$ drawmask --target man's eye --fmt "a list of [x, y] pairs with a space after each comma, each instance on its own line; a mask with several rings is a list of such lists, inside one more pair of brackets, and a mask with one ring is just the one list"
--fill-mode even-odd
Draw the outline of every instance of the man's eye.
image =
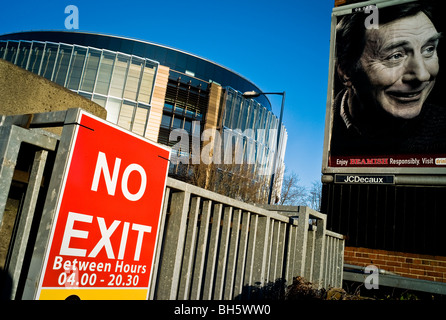
[[425, 57], [429, 57], [433, 56], [436, 51], [436, 47], [434, 46], [429, 46], [425, 48], [424, 49], [422, 53]]
[[396, 53], [392, 54], [387, 57], [387, 60], [393, 61], [397, 61], [403, 58], [404, 56], [403, 54], [398, 52], [399, 53]]

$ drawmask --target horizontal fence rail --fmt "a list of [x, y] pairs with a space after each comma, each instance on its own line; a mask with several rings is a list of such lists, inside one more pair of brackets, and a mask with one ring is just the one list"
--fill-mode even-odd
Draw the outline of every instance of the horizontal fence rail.
[[[171, 178], [167, 178], [149, 298], [154, 299], [215, 300], [248, 299], [271, 288], [282, 288], [292, 283], [294, 277], [301, 276], [319, 288], [342, 287], [344, 240], [343, 236], [326, 229], [326, 215], [306, 207], [272, 206], [261, 207], [241, 202]], [[18, 208], [14, 231], [16, 235], [4, 240], [10, 242], [6, 270], [11, 275], [12, 289], [7, 295], [12, 299], [31, 299], [35, 285], [27, 279], [38, 279], [40, 268], [33, 268], [24, 252], [36, 255], [35, 245], [41, 247], [37, 253], [42, 254], [45, 249], [43, 244], [27, 239], [32, 224], [41, 224], [49, 219], [44, 208], [36, 203], [43, 203], [44, 192], [39, 189], [43, 176], [43, 168], [46, 162], [47, 177], [54, 169], [54, 154], [63, 147], [59, 136], [36, 128], [50, 126], [63, 126], [66, 116], [65, 111], [5, 117], [0, 117], [0, 227], [3, 222], [5, 207], [9, 199], [9, 191], [17, 173], [16, 165], [23, 162], [31, 168], [26, 181], [27, 187], [23, 195], [24, 202]], [[30, 291], [28, 295], [16, 293], [17, 288], [23, 286]], [[34, 231], [39, 236], [40, 229]], [[36, 129], [28, 129], [30, 125]]]

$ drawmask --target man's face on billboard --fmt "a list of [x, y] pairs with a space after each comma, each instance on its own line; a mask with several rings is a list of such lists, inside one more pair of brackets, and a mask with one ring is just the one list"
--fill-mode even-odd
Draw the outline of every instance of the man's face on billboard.
[[394, 116], [406, 119], [416, 117], [420, 112], [423, 105], [434, 85], [439, 69], [437, 50], [438, 40], [440, 35], [429, 18], [421, 12], [414, 16], [403, 18], [379, 26], [379, 29], [371, 29], [366, 31], [366, 43], [364, 51], [359, 61], [367, 83], [353, 84], [354, 88], [359, 99], [363, 103], [367, 101], [375, 101], [378, 106]]

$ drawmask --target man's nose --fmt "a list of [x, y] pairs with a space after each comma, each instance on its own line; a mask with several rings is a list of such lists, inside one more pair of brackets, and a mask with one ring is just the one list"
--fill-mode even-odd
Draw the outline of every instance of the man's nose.
[[421, 54], [414, 54], [408, 58], [405, 68], [405, 73], [403, 77], [403, 81], [421, 81], [419, 82], [430, 81], [431, 75], [426, 65], [426, 61]]

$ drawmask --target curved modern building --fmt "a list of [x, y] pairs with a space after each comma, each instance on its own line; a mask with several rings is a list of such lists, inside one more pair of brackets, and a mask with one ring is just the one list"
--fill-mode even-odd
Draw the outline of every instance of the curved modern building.
[[[265, 168], [272, 168], [274, 162], [283, 163], [286, 145], [287, 134], [283, 125], [279, 131], [279, 118], [273, 114], [270, 102], [264, 94], [254, 99], [245, 99], [241, 93], [248, 91], [262, 92], [256, 85], [242, 76], [216, 63], [186, 52], [149, 42], [114, 36], [81, 32], [63, 31], [34, 31], [0, 35], [0, 57], [31, 72], [35, 73], [90, 99], [106, 109], [108, 120], [136, 133], [163, 144], [174, 146], [178, 141], [172, 138], [171, 132], [176, 129], [182, 129], [191, 136], [200, 136], [205, 129], [217, 129], [221, 136], [236, 138], [240, 148], [239, 157], [246, 163], [253, 164], [257, 174], [267, 177]], [[192, 158], [192, 143], [187, 147], [177, 151], [184, 158]], [[281, 136], [278, 150], [276, 146], [278, 130]], [[226, 144], [221, 144], [223, 152]], [[175, 170], [175, 165], [171, 165], [171, 170]]]

